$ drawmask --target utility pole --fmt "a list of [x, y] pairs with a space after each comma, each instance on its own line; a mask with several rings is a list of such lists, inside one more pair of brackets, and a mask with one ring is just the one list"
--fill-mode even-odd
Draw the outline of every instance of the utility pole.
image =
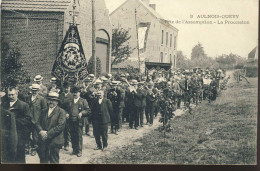
[[92, 0], [92, 54], [94, 65], [94, 74], [96, 77], [96, 36], [95, 31], [96, 33], [95, 18], [95, 0]]
[[137, 45], [138, 57], [139, 71], [139, 75], [141, 72], [140, 67], [141, 69], [140, 64], [140, 57], [139, 44], [138, 33], [138, 29], [137, 16], [137, 11], [135, 7], [135, 15], [136, 27], [137, 41]]

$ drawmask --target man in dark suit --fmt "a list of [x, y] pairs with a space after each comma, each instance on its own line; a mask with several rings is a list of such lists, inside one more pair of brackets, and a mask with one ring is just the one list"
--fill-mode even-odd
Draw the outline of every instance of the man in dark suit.
[[2, 109], [2, 97], [6, 95], [5, 94], [4, 92], [0, 92], [1, 116], [1, 141], [2, 139], [1, 146], [2, 144], [1, 149], [2, 149], [1, 154], [1, 159], [2, 163], [13, 163], [16, 155], [17, 150], [17, 146], [18, 140], [16, 126], [15, 114], [14, 113], [7, 110]]
[[119, 111], [120, 99], [119, 99], [121, 95], [120, 94], [120, 90], [117, 89], [118, 82], [116, 81], [112, 81], [111, 85], [111, 89], [108, 90], [107, 97], [112, 103], [113, 111], [112, 115], [110, 115], [111, 123], [111, 133], [113, 133], [117, 135], [117, 131], [119, 128], [119, 119], [120, 119], [119, 115]]
[[[47, 109], [47, 104], [45, 99], [39, 93], [41, 88], [39, 84], [32, 84], [31, 89], [32, 94], [26, 99], [26, 101], [29, 105], [32, 115], [32, 123], [35, 125], [38, 121], [42, 110]], [[37, 143], [39, 138], [37, 130], [36, 130], [34, 126], [30, 131], [32, 132], [32, 149], [31, 154], [33, 157], [36, 153], [36, 150], [38, 146]]]
[[[60, 95], [59, 98], [60, 96], [60, 101], [59, 106], [67, 112], [65, 113], [68, 113], [70, 109], [69, 105], [70, 103], [73, 99], [73, 95], [70, 91], [71, 87], [69, 83], [67, 82], [65, 82], [63, 86], [64, 90]], [[64, 136], [64, 150], [67, 151], [68, 151], [69, 144], [70, 140], [70, 135], [69, 124], [67, 121], [65, 125]]]
[[146, 105], [146, 99], [147, 93], [145, 89], [143, 88], [144, 82], [139, 82], [138, 85], [138, 87], [135, 94], [135, 98], [134, 102], [137, 109], [138, 124], [139, 122], [138, 127], [139, 125], [139, 123], [142, 128], [143, 126], [143, 120], [144, 112]]
[[[110, 116], [113, 112], [113, 109], [111, 101], [108, 99], [104, 98], [104, 93], [103, 91], [99, 91], [98, 90], [97, 95], [98, 98], [93, 101], [92, 106], [92, 111], [90, 117], [91, 122], [92, 120], [93, 128], [93, 133], [96, 141], [97, 147], [95, 150], [104, 150], [108, 145], [107, 141], [108, 137], [108, 125], [110, 121]], [[101, 136], [102, 138], [102, 144], [101, 141]]]
[[152, 125], [153, 123], [154, 115], [155, 105], [155, 101], [157, 97], [156, 98], [157, 90], [154, 88], [152, 87], [154, 86], [153, 82], [149, 82], [148, 85], [147, 90], [146, 105], [145, 112], [147, 121], [147, 125], [148, 124]]
[[77, 157], [81, 157], [82, 155], [82, 146], [83, 140], [82, 135], [83, 131], [84, 121], [83, 117], [87, 117], [90, 113], [90, 109], [87, 101], [84, 99], [80, 97], [80, 87], [76, 86], [74, 86], [73, 88], [72, 86], [71, 93], [72, 93], [74, 98], [73, 99], [69, 104], [69, 114], [67, 114], [68, 122], [69, 122], [69, 126], [71, 137], [72, 146], [73, 150], [73, 155], [77, 155]]
[[138, 129], [139, 121], [138, 123], [139, 119], [139, 118], [137, 114], [137, 109], [135, 105], [135, 101], [136, 99], [135, 94], [137, 93], [136, 90], [138, 88], [138, 84], [137, 80], [132, 80], [131, 83], [131, 85], [127, 91], [128, 99], [126, 108], [129, 109], [129, 128], [132, 129], [134, 125], [135, 129]]
[[17, 149], [17, 153], [14, 160], [14, 163], [25, 163], [25, 145], [28, 140], [30, 129], [31, 124], [32, 126], [32, 122], [31, 120], [32, 118], [29, 106], [28, 104], [18, 99], [18, 88], [14, 86], [8, 88], [8, 99], [7, 101], [3, 103], [3, 109], [4, 109], [10, 112], [14, 113], [16, 121], [16, 125], [18, 140]]
[[41, 114], [40, 118], [36, 124], [36, 128], [40, 136], [38, 152], [40, 160], [40, 163], [51, 163], [55, 164], [59, 163], [59, 152], [62, 147], [64, 143], [64, 139], [63, 134], [64, 129], [66, 120], [66, 113], [63, 109], [58, 106], [57, 105], [60, 99], [59, 98], [59, 94], [55, 92], [50, 92], [47, 96], [48, 109], [44, 109]]

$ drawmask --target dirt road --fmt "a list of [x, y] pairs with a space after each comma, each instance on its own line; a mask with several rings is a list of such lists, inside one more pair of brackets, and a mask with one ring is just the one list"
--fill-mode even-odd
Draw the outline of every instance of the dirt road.
[[[154, 119], [154, 123], [152, 126], [146, 125], [138, 130], [133, 129], [129, 129], [128, 124], [129, 123], [124, 123], [123, 126], [122, 131], [118, 132], [118, 135], [112, 134], [108, 134], [108, 147], [105, 151], [95, 150], [94, 149], [96, 146], [95, 140], [92, 135], [91, 137], [84, 135], [83, 136], [83, 148], [82, 157], [78, 157], [75, 155], [71, 155], [72, 151], [71, 144], [70, 145], [69, 151], [65, 151], [63, 148], [60, 152], [60, 163], [63, 164], [81, 164], [100, 163], [102, 162], [98, 159], [103, 156], [108, 156], [112, 153], [129, 145], [132, 145], [138, 139], [139, 139], [158, 127], [158, 126], [162, 124], [158, 122], [159, 118], [159, 116], [158, 116]], [[26, 158], [26, 162], [29, 163], [39, 163], [39, 159], [37, 155], [33, 156], [27, 155]], [[183, 113], [182, 109], [175, 112], [179, 115]], [[92, 133], [92, 128], [90, 128], [90, 132]], [[138, 143], [135, 144], [138, 145]]]

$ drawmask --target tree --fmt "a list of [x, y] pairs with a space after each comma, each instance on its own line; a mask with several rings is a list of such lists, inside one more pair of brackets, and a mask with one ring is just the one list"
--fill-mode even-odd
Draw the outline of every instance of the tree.
[[127, 44], [126, 45], [127, 41], [132, 37], [130, 36], [129, 35], [129, 31], [126, 30], [122, 28], [118, 29], [113, 29], [112, 38], [112, 55], [114, 58], [111, 64], [111, 66], [117, 64], [126, 60], [127, 60], [131, 53], [132, 53], [134, 49], [130, 49], [132, 48]]
[[207, 56], [204, 51], [204, 49], [200, 43], [199, 43], [193, 47], [191, 55], [191, 60], [200, 58], [204, 58], [207, 57]]
[[[95, 58], [91, 57], [88, 63], [87, 69], [89, 74], [94, 74], [94, 59]], [[98, 77], [101, 73], [102, 67], [101, 69], [102, 65], [101, 67], [101, 61], [99, 57], [96, 57], [96, 77]]]
[[216, 62], [219, 64], [220, 68], [225, 69], [233, 69], [235, 65], [237, 65], [241, 67], [243, 67], [244, 64], [245, 66], [246, 60], [246, 59], [241, 57], [238, 55], [230, 53], [229, 55], [224, 54], [220, 56], [219, 55], [216, 59]]
[[8, 44], [2, 40], [2, 49], [1, 54], [2, 58], [1, 63], [1, 83], [2, 87], [6, 88], [11, 85], [15, 83], [15, 84], [22, 85], [30, 83], [30, 77], [28, 73], [23, 68], [23, 66], [21, 60], [21, 54], [20, 54], [18, 49], [11, 49]]
[[177, 68], [181, 68], [186, 69], [190, 68], [191, 63], [189, 59], [187, 59], [187, 58], [183, 53], [182, 51], [177, 51], [176, 66]]

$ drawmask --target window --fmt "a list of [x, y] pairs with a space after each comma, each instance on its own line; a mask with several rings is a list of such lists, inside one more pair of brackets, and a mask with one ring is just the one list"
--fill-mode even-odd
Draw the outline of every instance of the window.
[[164, 31], [162, 29], [162, 37], [161, 41], [162, 39], [161, 44], [163, 44], [164, 39], [163, 41], [164, 37]]
[[167, 60], [164, 62], [168, 62], [167, 53], [165, 53], [165, 57], [163, 57]]
[[168, 32], [166, 32], [166, 46], [168, 46]]
[[176, 36], [174, 36], [174, 50], [176, 50]]
[[163, 63], [163, 52], [161, 52], [160, 55], [160, 62]]
[[172, 55], [170, 53], [170, 63], [172, 63]]
[[172, 47], [172, 34], [170, 34], [170, 47]]

